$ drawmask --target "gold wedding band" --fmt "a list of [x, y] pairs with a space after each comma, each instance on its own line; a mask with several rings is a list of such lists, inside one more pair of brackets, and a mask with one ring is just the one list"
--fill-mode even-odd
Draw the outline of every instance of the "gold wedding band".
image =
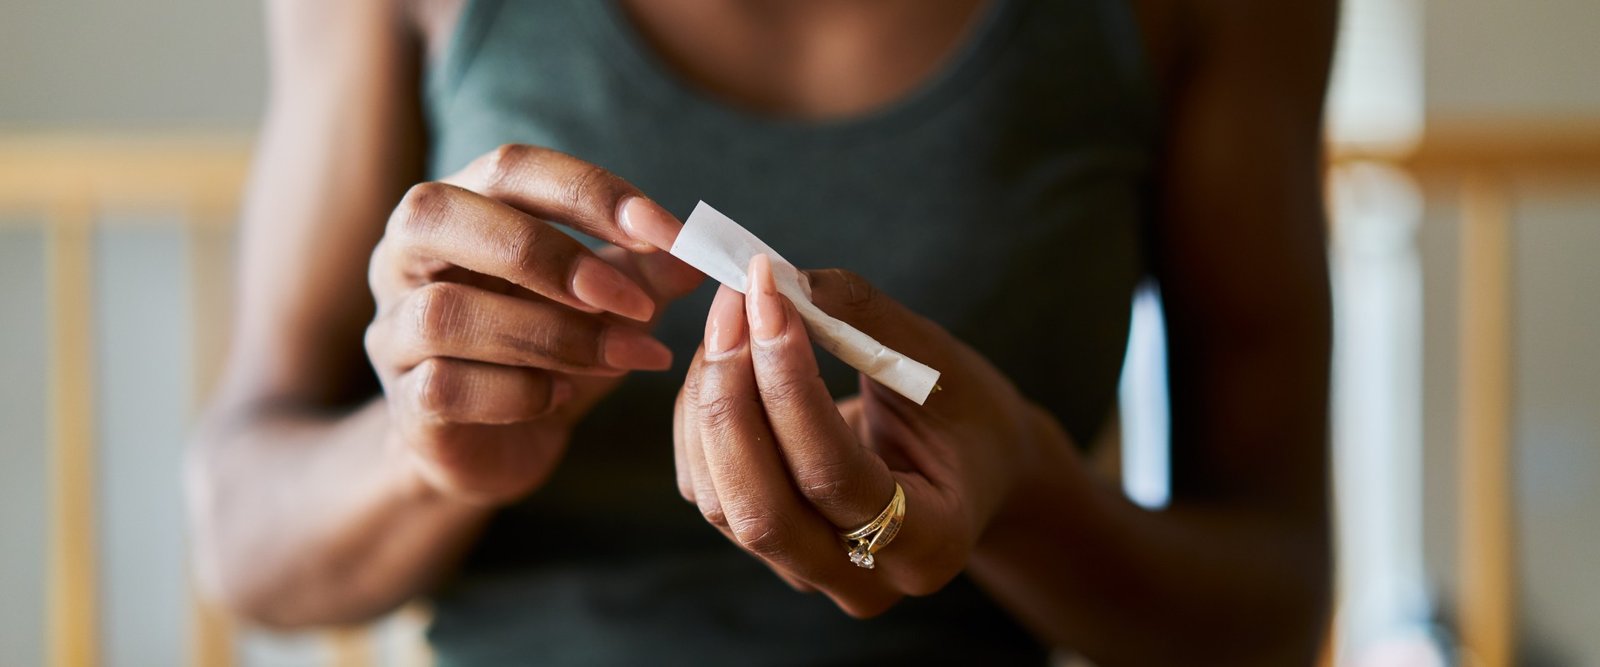
[[893, 497], [881, 513], [871, 521], [857, 529], [839, 534], [849, 547], [848, 554], [851, 562], [859, 567], [870, 569], [875, 568], [875, 553], [890, 543], [897, 535], [904, 521], [905, 509], [905, 498], [902, 487], [896, 482]]

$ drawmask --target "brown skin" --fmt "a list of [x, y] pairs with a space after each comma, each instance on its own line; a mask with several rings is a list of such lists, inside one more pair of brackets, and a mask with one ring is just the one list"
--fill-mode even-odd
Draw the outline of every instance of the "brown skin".
[[[1168, 118], [1160, 171], [1154, 269], [1166, 296], [1173, 411], [1174, 485], [1170, 509], [1143, 511], [1089, 470], [1061, 429], [972, 350], [847, 274], [812, 274], [820, 306], [946, 372], [945, 388], [920, 409], [872, 384], [838, 407], [812, 379], [814, 360], [790, 304], [757, 288], [748, 300], [724, 289], [708, 317], [708, 335], [680, 394], [675, 439], [680, 487], [723, 532], [800, 590], [821, 590], [852, 615], [874, 615], [905, 595], [929, 594], [964, 569], [1044, 641], [1078, 650], [1101, 664], [1307, 664], [1323, 629], [1328, 583], [1325, 447], [1329, 322], [1319, 165], [1321, 101], [1335, 20], [1333, 2], [1145, 0], [1138, 7]], [[643, 320], [699, 282], [699, 275], [651, 247], [669, 244], [676, 224], [627, 183], [575, 158], [529, 147], [505, 147], [440, 183], [418, 185], [423, 137], [416, 92], [420, 60], [439, 51], [459, 6], [451, 0], [270, 1], [273, 88], [245, 214], [237, 333], [222, 387], [203, 423], [189, 468], [198, 562], [207, 587], [246, 617], [278, 627], [362, 621], [427, 591], [448, 573], [495, 507], [534, 492], [559, 462], [571, 427], [626, 372], [663, 366]], [[689, 78], [733, 105], [805, 119], [856, 113], [894, 100], [938, 68], [969, 31], [977, 2], [629, 2], [630, 14], [664, 57]], [[872, 572], [852, 567], [831, 532], [866, 521], [887, 502], [893, 479], [907, 490], [909, 523]], [[618, 244], [594, 256], [539, 221], [581, 229]]]

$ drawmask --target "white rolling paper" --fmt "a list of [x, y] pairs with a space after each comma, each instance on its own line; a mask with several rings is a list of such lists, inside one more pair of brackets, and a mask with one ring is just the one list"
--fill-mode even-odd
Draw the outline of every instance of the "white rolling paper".
[[774, 280], [779, 291], [793, 303], [804, 321], [813, 340], [825, 350], [874, 380], [919, 404], [923, 404], [936, 385], [939, 372], [887, 347], [846, 323], [828, 315], [812, 303], [807, 282], [799, 271], [775, 251], [734, 221], [702, 201], [696, 205], [669, 252], [719, 282], [742, 293], [748, 290], [747, 266], [756, 254], [766, 254], [772, 259]]

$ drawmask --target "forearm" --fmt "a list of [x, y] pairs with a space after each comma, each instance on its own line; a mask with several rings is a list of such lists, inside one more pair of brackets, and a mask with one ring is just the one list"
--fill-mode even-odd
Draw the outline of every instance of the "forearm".
[[335, 415], [260, 409], [216, 410], [202, 422], [187, 471], [196, 559], [204, 587], [237, 612], [257, 622], [280, 627], [354, 622], [374, 617], [429, 589], [470, 544], [490, 509], [441, 498], [414, 476], [406, 456], [389, 438], [388, 412], [381, 397], [353, 411]]
[[1324, 625], [1328, 592], [1329, 559], [1325, 519], [1282, 508], [1244, 509], [1231, 506], [1182, 506], [1154, 512], [1133, 505], [1116, 489], [1087, 473], [1072, 452], [1063, 447], [1050, 451], [1036, 478], [1015, 496], [1010, 509], [986, 533], [968, 568], [977, 581], [1045, 641], [1082, 653], [1100, 665], [1171, 664], [1283, 665], [1312, 663]]

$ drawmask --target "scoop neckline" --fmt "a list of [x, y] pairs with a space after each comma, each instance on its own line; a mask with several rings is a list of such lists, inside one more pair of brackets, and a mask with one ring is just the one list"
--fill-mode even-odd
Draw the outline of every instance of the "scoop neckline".
[[720, 100], [673, 69], [647, 41], [616, 0], [596, 0], [576, 3], [585, 8], [584, 13], [601, 38], [615, 48], [616, 62], [634, 82], [671, 105], [705, 114], [719, 122], [767, 132], [817, 138], [832, 136], [854, 136], [912, 124], [968, 93], [970, 83], [983, 72], [1002, 43], [1019, 4], [1018, 0], [993, 0], [963, 38], [961, 43], [934, 72], [925, 76], [908, 91], [888, 101], [858, 112], [818, 119], [790, 118], [756, 111]]

